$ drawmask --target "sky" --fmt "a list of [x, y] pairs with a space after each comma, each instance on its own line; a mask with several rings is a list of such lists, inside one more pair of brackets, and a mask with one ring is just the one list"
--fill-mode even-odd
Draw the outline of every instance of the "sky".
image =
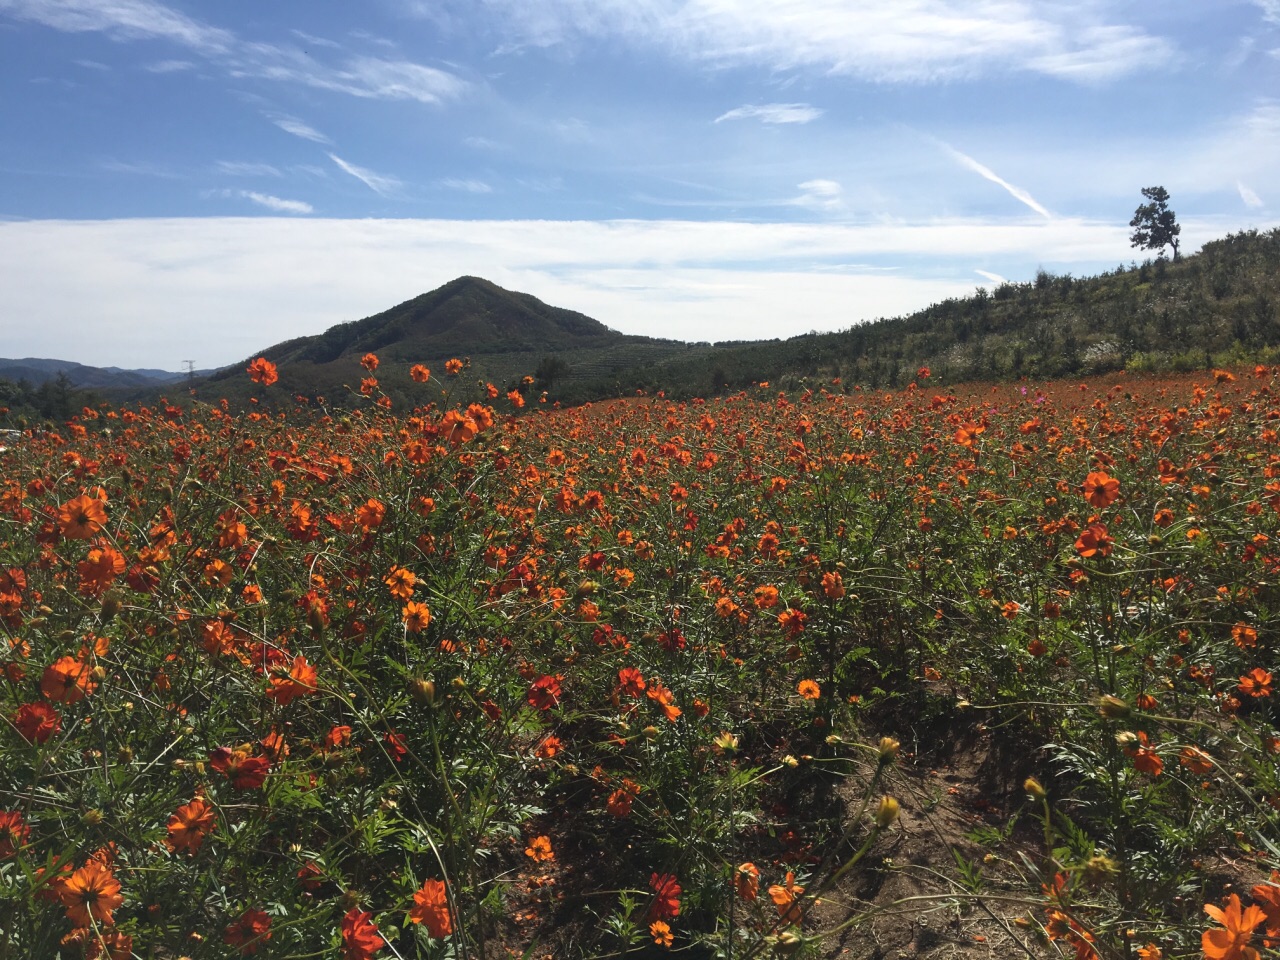
[[172, 370], [235, 364], [274, 343], [379, 312], [461, 275], [475, 275], [591, 316], [622, 332], [700, 341], [786, 337], [898, 314], [1042, 271], [1087, 276], [1150, 255], [1130, 247], [1128, 224], [1145, 186], [1164, 185], [1181, 224], [1183, 253], [1230, 232], [1280, 225], [1280, 0], [643, 0], [276, 0], [272, 3], [135, 0], [0, 0], [0, 355]]

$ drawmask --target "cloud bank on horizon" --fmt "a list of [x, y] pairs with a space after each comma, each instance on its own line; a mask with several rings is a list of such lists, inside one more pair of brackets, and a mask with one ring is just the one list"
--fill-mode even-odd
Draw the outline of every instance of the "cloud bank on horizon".
[[14, 93], [0, 110], [0, 326], [12, 351], [137, 367], [228, 364], [269, 343], [378, 311], [466, 271], [585, 312], [628, 332], [707, 339], [785, 336], [905, 311], [1003, 279], [1028, 280], [1038, 268], [1090, 273], [1128, 259], [1127, 223], [1143, 186], [1164, 184], [1190, 238], [1276, 224], [1280, 160], [1280, 11], [1275, 0], [1079, 0], [574, 0], [386, 0], [360, 5], [319, 5], [290, 0], [247, 11], [185, 0], [0, 0], [0, 81]]

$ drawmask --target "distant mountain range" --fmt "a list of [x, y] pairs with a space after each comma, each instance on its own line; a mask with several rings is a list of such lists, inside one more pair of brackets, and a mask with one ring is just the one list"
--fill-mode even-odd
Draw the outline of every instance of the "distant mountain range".
[[[118, 367], [96, 367], [63, 360], [40, 358], [24, 358], [18, 359], [0, 358], [0, 379], [16, 383], [23, 381], [35, 387], [55, 379], [64, 373], [71, 386], [81, 389], [141, 389], [163, 386], [188, 379], [189, 374], [152, 369], [126, 369]], [[212, 371], [196, 371], [194, 376], [204, 376]]]

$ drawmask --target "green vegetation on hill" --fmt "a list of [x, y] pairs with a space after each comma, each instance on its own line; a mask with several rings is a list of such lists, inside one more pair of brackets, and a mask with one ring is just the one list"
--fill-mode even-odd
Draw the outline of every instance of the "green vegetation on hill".
[[[1260, 359], [1273, 361], [1280, 350], [1280, 231], [1238, 233], [1206, 244], [1200, 253], [1174, 262], [1159, 258], [1086, 279], [1040, 272], [1032, 283], [1005, 283], [989, 293], [981, 287], [973, 296], [945, 300], [909, 316], [875, 321], [830, 334], [809, 334], [785, 340], [722, 346], [693, 362], [678, 360], [620, 372], [615, 378], [620, 383], [683, 397], [734, 391], [765, 379], [793, 389], [806, 379], [821, 382], [835, 378], [869, 387], [895, 387], [909, 382], [923, 365], [944, 382], [1027, 377], [1047, 378], [1112, 371], [1184, 371]], [[601, 394], [608, 393], [608, 384], [591, 385]]]

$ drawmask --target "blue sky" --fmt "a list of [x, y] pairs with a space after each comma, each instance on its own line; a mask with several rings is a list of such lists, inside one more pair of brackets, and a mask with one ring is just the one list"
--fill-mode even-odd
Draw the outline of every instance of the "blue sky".
[[467, 272], [587, 313], [624, 332], [702, 340], [787, 336], [902, 312], [1003, 280], [1029, 280], [1039, 268], [1084, 275], [1142, 256], [1129, 248], [1127, 223], [1145, 185], [1164, 184], [1184, 227], [1184, 251], [1231, 231], [1280, 223], [1280, 0], [423, 0], [195, 3], [185, 0], [0, 0], [0, 354], [176, 369], [188, 358], [202, 368], [239, 361], [265, 345], [379, 311]]

